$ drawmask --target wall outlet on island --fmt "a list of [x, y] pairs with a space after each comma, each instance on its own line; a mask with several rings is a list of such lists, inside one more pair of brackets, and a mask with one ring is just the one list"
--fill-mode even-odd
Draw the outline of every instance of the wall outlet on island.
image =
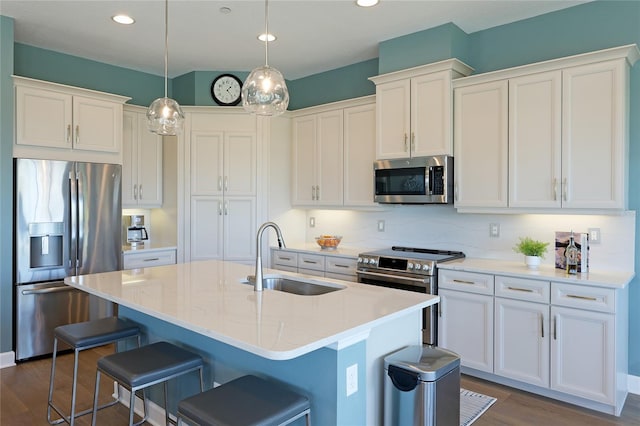
[[600, 244], [601, 240], [601, 235], [600, 228], [589, 228], [588, 231], [589, 238], [589, 242], [592, 244]]
[[346, 368], [346, 396], [350, 396], [358, 391], [358, 364], [354, 364]]

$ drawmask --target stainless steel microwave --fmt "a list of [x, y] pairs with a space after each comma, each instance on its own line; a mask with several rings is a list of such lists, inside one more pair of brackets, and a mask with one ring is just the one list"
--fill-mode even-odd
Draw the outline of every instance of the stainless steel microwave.
[[453, 157], [441, 155], [406, 159], [382, 160], [374, 162], [374, 201], [379, 203], [396, 204], [453, 204]]

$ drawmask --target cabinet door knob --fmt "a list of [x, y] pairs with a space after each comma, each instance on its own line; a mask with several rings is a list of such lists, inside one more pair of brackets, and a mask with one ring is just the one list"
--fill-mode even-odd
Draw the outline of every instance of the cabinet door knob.
[[79, 140], [79, 125], [76, 125], [75, 134], [75, 143], [78, 144]]
[[411, 141], [410, 145], [411, 147], [411, 151], [415, 152], [415, 133], [413, 132], [411, 132]]
[[134, 183], [133, 190], [133, 196], [134, 200], [138, 200], [138, 186], [135, 184]]
[[552, 185], [553, 195], [553, 200], [556, 201], [557, 201], [557, 178], [554, 178], [553, 181]]
[[68, 144], [71, 143], [71, 133], [72, 133], [71, 129], [71, 125], [69, 123], [67, 126], [66, 137], [66, 139]]
[[222, 176], [219, 176], [218, 181], [218, 190], [221, 191], [222, 191]]
[[320, 189], [318, 185], [316, 185], [316, 200], [320, 200]]
[[139, 196], [139, 199], [142, 200], [143, 198], [143, 194], [142, 183], [141, 185], [140, 183], [138, 192]]
[[406, 132], [404, 135], [404, 141], [405, 151], [408, 151], [408, 136]]
[[565, 201], [569, 201], [567, 200], [568, 196], [568, 185], [567, 178], [564, 178], [563, 183], [563, 200]]

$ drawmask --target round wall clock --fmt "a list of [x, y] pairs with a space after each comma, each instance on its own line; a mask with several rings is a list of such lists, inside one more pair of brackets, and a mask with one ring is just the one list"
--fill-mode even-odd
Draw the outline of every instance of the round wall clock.
[[213, 80], [210, 90], [212, 98], [218, 105], [227, 106], [235, 106], [241, 101], [241, 93], [242, 83], [239, 78], [231, 74], [221, 74]]

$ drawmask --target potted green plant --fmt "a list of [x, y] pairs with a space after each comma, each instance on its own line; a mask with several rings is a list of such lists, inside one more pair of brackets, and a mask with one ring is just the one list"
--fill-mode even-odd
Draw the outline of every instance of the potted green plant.
[[529, 237], [520, 237], [519, 242], [513, 249], [518, 253], [522, 253], [525, 257], [525, 263], [529, 269], [538, 269], [542, 257], [543, 259], [549, 244]]

